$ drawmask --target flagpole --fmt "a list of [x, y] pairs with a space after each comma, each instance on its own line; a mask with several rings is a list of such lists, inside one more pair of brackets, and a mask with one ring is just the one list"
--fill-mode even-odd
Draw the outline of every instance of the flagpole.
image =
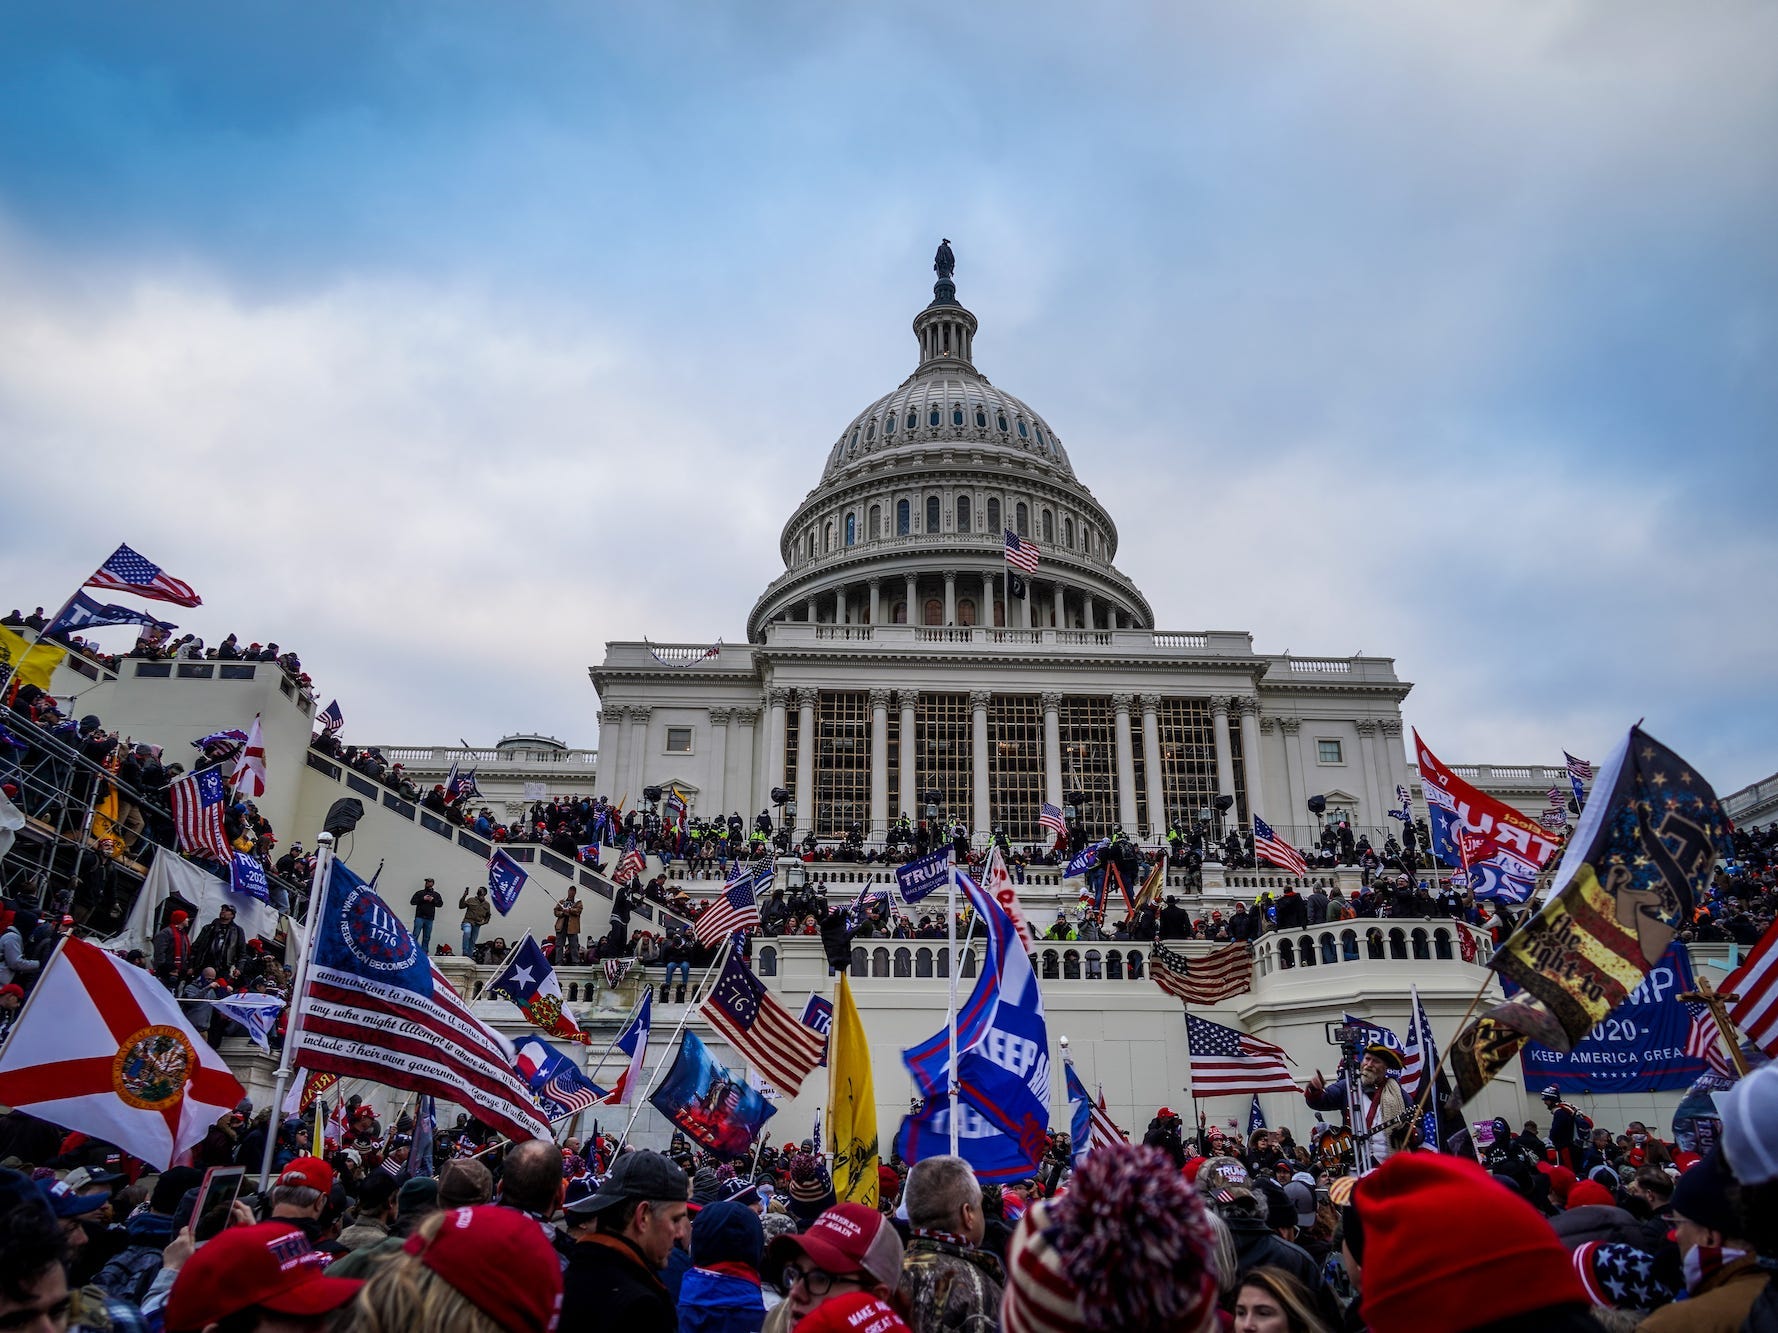
[[334, 834], [323, 830], [317, 837], [317, 854], [310, 894], [297, 942], [299, 954], [285, 1039], [271, 1104], [273, 1118], [268, 1120], [266, 1143], [261, 1162], [259, 1190], [262, 1194], [268, 1187], [278, 1140], [278, 1121], [294, 1070], [302, 1020], [302, 1011], [312, 956], [309, 946], [317, 899], [325, 892], [334, 858]]
[[[647, 1104], [669, 1055], [676, 1057], [678, 1042], [696, 1002], [687, 1005], [653, 1070], [647, 1083], [632, 1103], [632, 1112], [614, 1151], [621, 1151], [643, 1106]], [[695, 998], [711, 977], [726, 961], [733, 947], [735, 936], [731, 933], [693, 992]]]
[[957, 978], [959, 963], [956, 928], [956, 867], [954, 857], [947, 873], [947, 918], [950, 961], [948, 980], [948, 1015], [947, 1019], [948, 1053], [949, 1144], [950, 1155], [957, 1156], [959, 1149], [959, 1127], [956, 1100], [959, 1083], [957, 1075], [958, 1047], [957, 1020]]

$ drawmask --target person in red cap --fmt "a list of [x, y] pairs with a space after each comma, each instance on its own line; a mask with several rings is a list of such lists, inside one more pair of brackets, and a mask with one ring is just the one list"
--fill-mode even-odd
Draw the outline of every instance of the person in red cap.
[[323, 1228], [321, 1220], [328, 1211], [335, 1173], [326, 1162], [311, 1156], [294, 1158], [275, 1179], [267, 1195], [270, 1211], [269, 1218], [299, 1229], [312, 1241], [319, 1240]]
[[153, 970], [155, 975], [169, 991], [173, 991], [188, 969], [191, 945], [186, 928], [190, 917], [184, 910], [176, 909], [170, 913], [167, 923], [153, 938]]
[[1550, 1333], [1597, 1333], [1587, 1296], [1566, 1249], [1540, 1213], [1525, 1199], [1493, 1179], [1477, 1164], [1442, 1154], [1401, 1152], [1358, 1182], [1350, 1197], [1362, 1237], [1362, 1263], [1352, 1274], [1360, 1290], [1360, 1311], [1371, 1333], [1469, 1333], [1508, 1328]]
[[[558, 1257], [533, 1220], [515, 1210], [491, 1204], [436, 1213], [422, 1220], [401, 1251], [366, 1281], [352, 1311], [353, 1333], [408, 1333], [412, 1330], [465, 1329], [493, 1325], [506, 1333], [555, 1333], [562, 1309], [563, 1281]], [[483, 1319], [465, 1318], [479, 1312]]]
[[[761, 1270], [764, 1279], [775, 1284], [786, 1299], [768, 1315], [764, 1333], [803, 1328], [806, 1316], [825, 1303], [858, 1296], [874, 1298], [888, 1308], [887, 1301], [899, 1282], [904, 1255], [902, 1243], [891, 1222], [878, 1211], [860, 1204], [840, 1203], [824, 1211], [804, 1234], [778, 1236], [766, 1249]], [[883, 1328], [906, 1328], [899, 1319]], [[867, 1301], [857, 1303], [860, 1310], [869, 1306]], [[859, 1326], [874, 1322], [868, 1316]]]
[[312, 1249], [303, 1233], [282, 1222], [266, 1222], [251, 1226], [230, 1228], [197, 1249], [178, 1272], [165, 1308], [166, 1333], [208, 1333], [222, 1325], [233, 1333], [254, 1333], [259, 1330], [293, 1333], [324, 1329], [330, 1315], [358, 1295], [361, 1282], [325, 1276], [326, 1257]]

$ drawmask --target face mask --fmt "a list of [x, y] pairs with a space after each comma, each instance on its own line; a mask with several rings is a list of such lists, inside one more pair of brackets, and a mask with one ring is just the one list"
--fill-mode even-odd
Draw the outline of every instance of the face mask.
[[1687, 1290], [1695, 1296], [1703, 1283], [1723, 1268], [1744, 1256], [1747, 1252], [1739, 1249], [1700, 1245], [1689, 1250], [1683, 1255], [1682, 1266]]

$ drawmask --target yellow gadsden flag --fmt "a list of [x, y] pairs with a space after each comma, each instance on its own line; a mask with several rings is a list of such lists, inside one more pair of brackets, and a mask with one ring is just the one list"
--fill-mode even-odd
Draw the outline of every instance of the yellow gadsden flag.
[[67, 656], [67, 649], [50, 643], [29, 643], [20, 635], [8, 628], [0, 627], [0, 651], [4, 651], [7, 661], [15, 666], [14, 679], [18, 685], [33, 684], [48, 692], [53, 671]]
[[850, 989], [846, 973], [841, 971], [829, 1046], [829, 1143], [833, 1154], [832, 1177], [837, 1201], [878, 1206], [879, 1142], [870, 1055], [864, 1031]]

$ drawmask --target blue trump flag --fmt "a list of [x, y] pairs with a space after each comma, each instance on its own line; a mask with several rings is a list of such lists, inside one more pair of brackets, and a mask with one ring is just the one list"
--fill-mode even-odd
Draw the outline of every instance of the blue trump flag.
[[896, 873], [899, 891], [904, 902], [911, 905], [921, 900], [948, 882], [949, 866], [949, 848], [930, 853], [898, 867]]
[[775, 1111], [748, 1082], [718, 1063], [698, 1036], [688, 1029], [682, 1032], [680, 1047], [670, 1070], [649, 1100], [658, 1111], [701, 1147], [721, 1157], [737, 1158], [748, 1154], [762, 1126]]
[[[1013, 920], [971, 877], [959, 871], [956, 879], [988, 931], [988, 960], [969, 998], [958, 1011], [956, 1084], [961, 1105], [959, 1150], [979, 1173], [1008, 1171], [1012, 1162], [1021, 1163], [1024, 1176], [1034, 1174], [1047, 1149], [1050, 1083], [1049, 1048], [1043, 1004], [1036, 977]], [[904, 1052], [904, 1061], [926, 1106], [909, 1133], [917, 1148], [930, 1143], [922, 1134], [929, 1133], [934, 1116], [948, 1112], [950, 1076], [947, 1030], [943, 1028], [932, 1038]], [[974, 1133], [976, 1119], [989, 1128], [990, 1134]], [[925, 1156], [938, 1150], [924, 1146]]]
[[236, 851], [231, 858], [231, 887], [234, 892], [249, 895], [264, 903], [270, 900], [269, 887], [263, 863], [254, 855]]
[[492, 902], [503, 916], [510, 912], [527, 880], [527, 873], [517, 861], [503, 849], [498, 849], [490, 860], [488, 870], [488, 885]]
[[[1037, 1172], [1031, 1155], [1020, 1143], [965, 1104], [960, 1107], [958, 1152], [970, 1165], [979, 1182], [1005, 1184], [1029, 1179]], [[950, 1100], [942, 1095], [925, 1100], [919, 1112], [903, 1117], [894, 1145], [902, 1160], [910, 1163], [950, 1153]]]
[[1092, 1100], [1080, 1079], [1071, 1061], [1065, 1061], [1065, 1081], [1070, 1113], [1071, 1162], [1078, 1166], [1091, 1149]]
[[170, 622], [162, 622], [144, 610], [112, 604], [102, 604], [83, 593], [77, 593], [57, 618], [43, 633], [46, 638], [79, 629], [124, 624], [137, 624], [161, 629], [169, 632], [178, 627]]
[[1098, 865], [1101, 854], [1111, 845], [1108, 838], [1086, 847], [1068, 862], [1064, 871], [1064, 878], [1076, 877], [1085, 874]]
[[1266, 1123], [1257, 1092], [1252, 1097], [1250, 1108], [1248, 1132], [1252, 1133], [1266, 1128]]

